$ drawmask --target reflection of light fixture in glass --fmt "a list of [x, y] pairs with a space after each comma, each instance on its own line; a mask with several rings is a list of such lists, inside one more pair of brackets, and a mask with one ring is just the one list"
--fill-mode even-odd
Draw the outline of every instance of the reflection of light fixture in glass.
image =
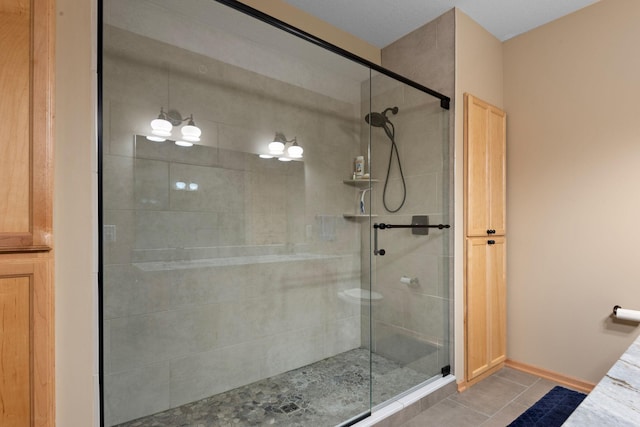
[[199, 189], [199, 184], [198, 184], [194, 182], [187, 183], [183, 181], [176, 181], [175, 183], [175, 187], [177, 190], [196, 191]]
[[[276, 132], [273, 141], [268, 144], [268, 148], [269, 154], [260, 154], [260, 158], [271, 158], [276, 157], [282, 161], [289, 161], [293, 159], [301, 159], [303, 156], [303, 148], [298, 144], [295, 136], [292, 140], [287, 140], [284, 134], [280, 132]], [[286, 157], [285, 154], [285, 147], [286, 149]]]
[[293, 139], [293, 143], [292, 145], [288, 147], [287, 152], [290, 158], [302, 158], [303, 150], [303, 148], [297, 144], [297, 142], [296, 138]]
[[162, 142], [166, 141], [166, 138], [157, 136], [153, 136], [149, 135], [150, 136], [146, 136], [146, 139], [155, 142]]
[[275, 136], [272, 142], [268, 143], [268, 147], [270, 154], [275, 155], [280, 155], [284, 153], [285, 145], [287, 141], [283, 133], [276, 132]]
[[193, 115], [190, 115], [190, 117], [184, 120], [189, 120], [187, 125], [181, 128], [183, 140], [191, 142], [199, 142], [200, 140], [201, 130], [195, 126], [193, 119]]
[[[193, 146], [192, 142], [200, 142], [201, 131], [194, 123], [192, 114], [188, 117], [183, 119], [180, 113], [174, 109], [164, 113], [163, 106], [158, 117], [150, 122], [153, 136], [147, 136], [147, 139], [157, 142], [162, 142], [171, 136], [172, 127], [181, 125], [185, 121], [189, 120], [187, 124], [181, 128], [182, 141], [176, 141], [176, 145], [187, 146]], [[186, 142], [181, 144], [178, 142]]]
[[[172, 123], [167, 120], [167, 116], [162, 107], [160, 113], [156, 119], [152, 120], [150, 124], [152, 129], [152, 134], [161, 137], [167, 137], [171, 136], [171, 131], [173, 126]], [[160, 137], [155, 139], [161, 139]], [[165, 141], [163, 140], [158, 142]]]

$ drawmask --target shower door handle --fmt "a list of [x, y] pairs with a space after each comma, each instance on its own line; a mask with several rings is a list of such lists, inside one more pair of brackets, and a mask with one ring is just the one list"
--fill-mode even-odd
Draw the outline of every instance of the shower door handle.
[[441, 230], [450, 228], [450, 224], [429, 224], [429, 217], [426, 215], [416, 215], [412, 217], [411, 224], [385, 224], [387, 223], [374, 224], [374, 228], [382, 230], [396, 228], [409, 228], [412, 230], [412, 234], [417, 235], [429, 235], [429, 228], [436, 228]]
[[379, 224], [374, 224], [374, 228], [378, 228], [382, 230], [386, 229], [399, 228], [409, 228], [413, 229], [420, 228], [436, 228], [441, 229], [450, 228], [450, 224], [440, 224], [434, 225], [414, 224], [402, 225], [381, 223]]
[[378, 256], [376, 255], [384, 256], [386, 252], [384, 249], [378, 249], [378, 224], [374, 224], [374, 255]]
[[424, 215], [413, 216], [412, 220], [412, 224], [405, 225], [405, 224], [400, 225], [396, 224], [378, 223], [373, 223], [374, 233], [374, 255], [384, 256], [386, 252], [384, 249], [378, 249], [378, 230], [382, 230], [396, 228], [408, 228], [412, 229], [412, 234], [421, 235], [428, 235], [428, 228], [446, 229], [450, 228], [450, 224], [442, 224], [430, 225], [429, 222], [428, 216]]

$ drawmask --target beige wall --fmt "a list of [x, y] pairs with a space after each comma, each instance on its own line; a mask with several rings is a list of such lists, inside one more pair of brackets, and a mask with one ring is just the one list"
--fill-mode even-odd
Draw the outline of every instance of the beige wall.
[[455, 120], [455, 226], [455, 257], [457, 261], [454, 266], [455, 335], [455, 359], [456, 373], [459, 380], [464, 379], [464, 336], [463, 327], [464, 317], [463, 294], [463, 246], [464, 242], [463, 211], [463, 108], [463, 96], [466, 91], [498, 107], [503, 108], [502, 43], [478, 24], [456, 8], [456, 55]]
[[323, 21], [315, 17], [280, 0], [239, 0], [243, 3], [313, 35], [323, 40], [348, 51], [369, 61], [376, 64], [380, 64], [381, 58], [380, 49], [349, 33], [334, 27]]
[[640, 180], [640, 127], [638, 101], [640, 90], [640, 58], [637, 46], [640, 39], [640, 2], [633, 0], [604, 0], [587, 8], [504, 43], [505, 106], [508, 114], [508, 218], [509, 236], [508, 259], [508, 358], [597, 383], [639, 332], [637, 325], [616, 324], [609, 318], [613, 305], [619, 304], [627, 308], [640, 308], [640, 273], [638, 269], [638, 219], [640, 215], [638, 184]]
[[95, 425], [97, 414], [97, 294], [96, 276], [97, 266], [97, 218], [95, 110], [96, 104], [94, 49], [95, 35], [93, 1], [57, 0], [56, 86], [56, 128], [54, 209], [56, 314], [56, 424], [61, 427], [84, 427]]

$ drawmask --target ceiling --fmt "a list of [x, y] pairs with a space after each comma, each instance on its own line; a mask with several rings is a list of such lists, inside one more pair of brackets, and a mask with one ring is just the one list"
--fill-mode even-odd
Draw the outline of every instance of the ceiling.
[[382, 48], [436, 18], [452, 8], [457, 7], [501, 41], [508, 39], [594, 3], [600, 0], [321, 0], [284, 0], [285, 2], [302, 10], [366, 41], [375, 46]]

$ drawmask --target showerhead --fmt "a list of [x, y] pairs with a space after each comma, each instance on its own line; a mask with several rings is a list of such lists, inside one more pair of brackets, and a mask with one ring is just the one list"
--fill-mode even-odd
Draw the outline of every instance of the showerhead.
[[385, 109], [382, 113], [374, 112], [370, 113], [365, 116], [365, 121], [372, 126], [377, 127], [385, 127], [386, 123], [391, 123], [387, 117], [387, 112], [391, 111], [394, 115], [398, 113], [398, 106], [394, 107], [390, 107]]
[[385, 126], [385, 125], [388, 120], [383, 114], [375, 112], [370, 113], [365, 116], [365, 121], [372, 126], [377, 127], [381, 127]]

